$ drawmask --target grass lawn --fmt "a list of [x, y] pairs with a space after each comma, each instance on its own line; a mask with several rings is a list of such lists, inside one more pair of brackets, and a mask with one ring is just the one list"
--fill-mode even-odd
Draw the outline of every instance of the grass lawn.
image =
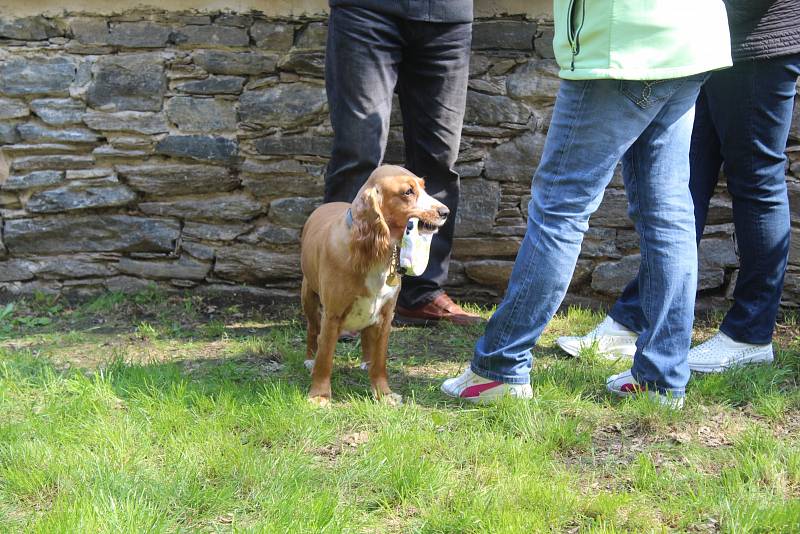
[[[367, 376], [359, 368], [358, 343], [339, 344], [334, 374], [332, 409], [313, 408], [304, 398], [310, 379], [304, 366], [304, 325], [297, 309], [217, 307], [195, 297], [169, 297], [149, 291], [132, 297], [113, 293], [75, 308], [41, 297], [0, 310], [0, 532], [301, 532], [800, 532], [800, 327], [795, 316], [786, 317], [776, 330], [776, 363], [691, 379], [686, 409], [676, 414], [642, 399], [616, 400], [605, 393], [605, 377], [626, 368], [626, 362], [610, 362], [588, 352], [581, 360], [566, 357], [553, 347], [556, 335], [587, 332], [602, 316], [573, 309], [553, 321], [536, 351], [533, 401], [478, 407], [447, 401], [437, 390], [442, 379], [460, 373], [482, 328], [394, 329], [390, 345], [390, 381], [407, 402], [396, 409], [372, 400]], [[696, 327], [697, 341], [714, 334], [712, 318]]]

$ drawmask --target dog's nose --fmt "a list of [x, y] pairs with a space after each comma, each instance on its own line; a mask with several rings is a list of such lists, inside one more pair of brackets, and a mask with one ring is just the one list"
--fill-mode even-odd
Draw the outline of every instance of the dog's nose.
[[437, 211], [440, 218], [445, 219], [447, 218], [450, 212], [449, 208], [445, 207], [447, 206], [443, 206], [439, 208], [438, 207]]

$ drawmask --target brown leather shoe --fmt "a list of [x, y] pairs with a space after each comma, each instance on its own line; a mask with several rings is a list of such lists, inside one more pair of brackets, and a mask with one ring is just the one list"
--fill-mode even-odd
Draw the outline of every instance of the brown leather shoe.
[[460, 326], [464, 326], [482, 323], [484, 321], [479, 315], [468, 312], [464, 310], [457, 304], [445, 293], [441, 293], [431, 301], [424, 305], [413, 309], [405, 308], [399, 305], [396, 306], [394, 319], [397, 324], [404, 325], [417, 325], [424, 326], [441, 321], [448, 321]]

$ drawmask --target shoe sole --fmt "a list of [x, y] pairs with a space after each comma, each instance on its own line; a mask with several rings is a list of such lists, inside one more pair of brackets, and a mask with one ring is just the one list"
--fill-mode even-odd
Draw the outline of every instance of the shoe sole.
[[436, 324], [441, 320], [434, 319], [414, 318], [395, 314], [393, 319], [392, 324], [396, 326], [417, 326], [424, 327], [431, 326]]
[[763, 354], [759, 353], [745, 356], [723, 365], [697, 364], [689, 364], [690, 371], [701, 373], [719, 373], [737, 367], [741, 367], [750, 364], [766, 364], [774, 362], [774, 355], [770, 353]]
[[625, 398], [634, 397], [639, 395], [646, 394], [654, 401], [665, 407], [677, 410], [683, 409], [684, 405], [683, 399], [680, 400], [667, 398], [668, 399], [663, 399], [657, 394], [651, 394], [645, 391], [635, 392], [628, 392], [614, 389], [607, 384], [606, 387], [607, 391], [621, 398]]
[[532, 388], [527, 391], [521, 396], [514, 396], [509, 393], [506, 393], [502, 395], [470, 397], [461, 397], [453, 394], [445, 390], [442, 385], [439, 390], [450, 399], [468, 402], [475, 404], [490, 404], [496, 402], [501, 399], [507, 397], [511, 397], [518, 400], [529, 400], [533, 398]]
[[[635, 343], [633, 346], [626, 344], [624, 345], [613, 345], [609, 348], [603, 351], [598, 351], [599, 354], [607, 357], [610, 356], [620, 356], [632, 358], [636, 351]], [[580, 352], [585, 346], [581, 345], [576, 346], [568, 342], [557, 339], [556, 342], [561, 349], [573, 357], [577, 357]], [[592, 345], [585, 345], [586, 349]]]

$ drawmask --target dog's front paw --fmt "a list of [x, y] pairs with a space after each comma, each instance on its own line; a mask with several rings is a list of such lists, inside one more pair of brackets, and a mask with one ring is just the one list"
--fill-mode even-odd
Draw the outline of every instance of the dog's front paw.
[[304, 365], [307, 370], [312, 371], [313, 371], [314, 364], [315, 360], [313, 359], [307, 359], [309, 360], [304, 360]]
[[384, 393], [377, 399], [381, 402], [386, 404], [390, 406], [399, 406], [403, 404], [403, 399], [402, 395], [392, 392]]
[[308, 402], [314, 406], [322, 408], [327, 408], [331, 406], [331, 401], [330, 397], [322, 396], [308, 396]]

